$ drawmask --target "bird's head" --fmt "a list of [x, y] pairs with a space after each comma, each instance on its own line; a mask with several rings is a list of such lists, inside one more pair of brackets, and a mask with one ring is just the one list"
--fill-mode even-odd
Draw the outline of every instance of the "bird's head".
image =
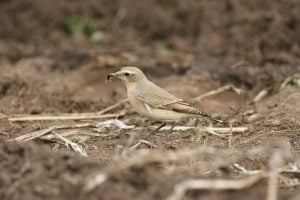
[[117, 78], [123, 81], [126, 86], [134, 84], [140, 81], [147, 80], [147, 79], [143, 72], [139, 69], [135, 67], [124, 67], [120, 70], [114, 73], [109, 74], [107, 77], [107, 81], [109, 82], [111, 78]]

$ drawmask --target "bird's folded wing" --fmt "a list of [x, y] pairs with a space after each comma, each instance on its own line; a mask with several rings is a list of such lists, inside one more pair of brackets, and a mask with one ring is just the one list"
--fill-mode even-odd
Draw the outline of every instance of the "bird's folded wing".
[[152, 112], [152, 108], [157, 108], [161, 109], [170, 110], [177, 112], [191, 114], [196, 114], [194, 115], [202, 114], [202, 112], [198, 111], [198, 110], [182, 100], [170, 94], [166, 95], [158, 95], [150, 92], [146, 93], [145, 91], [145, 93], [138, 95], [137, 94], [137, 99], [139, 99], [145, 106], [148, 111], [148, 112]]
[[148, 112], [151, 113], [153, 112], [153, 108], [157, 108], [162, 109], [175, 111], [176, 112], [189, 114], [197, 116], [201, 116], [206, 117], [214, 121], [218, 122], [223, 123], [222, 121], [217, 119], [206, 113], [200, 111], [189, 104], [185, 102], [181, 99], [174, 97], [176, 96], [170, 95], [159, 95], [151, 93], [147, 92], [149, 93], [144, 93], [140, 95], [137, 95], [137, 99], [139, 99], [145, 106]]
[[169, 94], [167, 95], [162, 94], [158, 95], [153, 93], [149, 93], [149, 92], [141, 95], [137, 95], [137, 99], [144, 103], [148, 110], [149, 107], [153, 108], [157, 108], [169, 110], [178, 109], [186, 109], [191, 108], [189, 104], [178, 98], [174, 96]]
[[195, 108], [194, 108], [187, 103], [183, 101], [178, 101], [176, 102], [175, 102], [161, 106], [161, 107], [159, 108], [164, 109], [170, 110], [182, 113], [193, 114], [197, 114], [198, 110]]

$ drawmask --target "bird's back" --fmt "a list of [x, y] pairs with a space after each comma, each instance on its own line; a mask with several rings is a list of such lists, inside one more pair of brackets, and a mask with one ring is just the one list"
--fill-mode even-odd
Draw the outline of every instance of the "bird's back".
[[150, 81], [147, 81], [142, 84], [139, 84], [137, 89], [139, 92], [138, 96], [143, 99], [154, 107], [158, 106], [163, 105], [169, 104], [177, 101], [181, 101], [181, 99], [171, 94], [154, 83]]

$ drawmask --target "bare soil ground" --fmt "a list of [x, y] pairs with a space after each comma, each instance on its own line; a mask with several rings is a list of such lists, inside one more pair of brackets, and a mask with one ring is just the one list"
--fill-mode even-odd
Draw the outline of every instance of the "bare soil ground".
[[[60, 1], [7, 0], [0, 3], [0, 199], [225, 199], [276, 199], [276, 193], [279, 199], [300, 199], [300, 64], [299, 60], [300, 52], [300, 5], [298, 0], [280, 1], [237, 1], [231, 0], [219, 2], [205, 1], [114, 1]], [[196, 127], [188, 130], [176, 130], [167, 136], [162, 130], [145, 139], [149, 132], [160, 124], [134, 114], [127, 101], [103, 114], [116, 114], [113, 118], [135, 127], [120, 128], [114, 125], [100, 128], [95, 125], [112, 119], [50, 120], [35, 120], [15, 121], [11, 118], [20, 115], [38, 116], [51, 114], [55, 116], [65, 113], [96, 113], [126, 98], [126, 88], [117, 80], [108, 85], [105, 81], [107, 74], [127, 65], [139, 66], [150, 79], [167, 90], [188, 101], [198, 108], [224, 120], [225, 124], [214, 124], [204, 119], [191, 119], [179, 125]], [[68, 18], [75, 15], [83, 19], [100, 21], [103, 38], [95, 43], [83, 32], [76, 36], [70, 36]], [[246, 127], [247, 131], [220, 133], [203, 131], [203, 127]], [[242, 91], [239, 95], [235, 90], [230, 89], [195, 102], [194, 98], [227, 85], [232, 85]], [[50, 130], [35, 138], [15, 141], [17, 137], [44, 129]], [[65, 143], [59, 135], [63, 136], [86, 153], [86, 158]], [[62, 125], [70, 126], [73, 128], [54, 129]], [[89, 123], [84, 128], [74, 126]], [[190, 180], [203, 181], [191, 184]], [[214, 188], [220, 185], [226, 188]]]

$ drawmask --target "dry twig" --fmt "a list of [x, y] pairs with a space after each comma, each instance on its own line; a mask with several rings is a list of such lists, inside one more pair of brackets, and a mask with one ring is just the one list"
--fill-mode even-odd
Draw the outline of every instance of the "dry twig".
[[[209, 129], [205, 129], [205, 132], [218, 137], [225, 138], [226, 138], [228, 134], [220, 134], [213, 130]], [[201, 131], [200, 129], [199, 131]]]
[[253, 102], [259, 102], [260, 101], [264, 98], [269, 94], [270, 88], [267, 88], [262, 90], [254, 97]]
[[12, 140], [17, 141], [29, 141], [34, 139], [39, 138], [53, 131], [61, 129], [81, 128], [90, 127], [96, 127], [95, 124], [89, 123], [82, 123], [84, 124], [66, 125], [52, 126], [48, 128], [32, 132], [28, 133], [24, 135], [22, 135]]
[[258, 174], [264, 172], [261, 170], [248, 170], [236, 163], [232, 165], [233, 170], [239, 172], [241, 174], [245, 175], [249, 175]]
[[267, 194], [267, 200], [277, 200], [277, 195], [278, 191], [277, 186], [278, 188], [278, 178], [279, 174], [277, 170], [272, 170], [269, 175], [268, 185]]
[[297, 178], [291, 178], [286, 176], [280, 175], [278, 177], [280, 182], [284, 184], [285, 187], [292, 187], [299, 186], [300, 184], [300, 180]]
[[65, 145], [66, 146], [69, 148], [73, 149], [76, 152], [86, 157], [87, 155], [84, 149], [79, 145], [73, 142], [62, 136], [54, 131], [53, 132], [57, 138], [61, 140]]
[[[109, 120], [101, 122], [93, 123], [86, 123], [71, 125], [63, 125], [53, 126], [40, 130], [28, 133], [20, 136], [12, 140], [17, 141], [29, 141], [38, 138], [46, 140], [51, 140], [55, 138], [55, 136], [51, 135], [44, 136], [47, 134], [60, 129], [71, 129], [82, 128], [86, 128], [91, 127], [89, 128], [94, 128], [94, 130], [99, 130], [96, 128], [110, 127], [114, 125], [121, 129], [131, 129], [135, 127], [133, 126], [129, 126], [119, 120], [115, 119], [113, 120]], [[71, 132], [62, 134], [60, 135], [64, 137], [77, 134], [81, 134], [77, 132]], [[88, 135], [95, 136], [101, 136], [98, 134], [90, 134]], [[83, 134], [86, 135], [88, 134]]]

